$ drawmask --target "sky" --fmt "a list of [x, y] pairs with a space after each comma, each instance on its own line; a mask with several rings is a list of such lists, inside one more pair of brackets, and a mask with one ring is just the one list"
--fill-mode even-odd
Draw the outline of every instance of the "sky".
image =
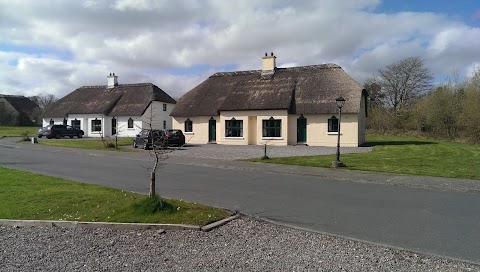
[[436, 84], [441, 84], [455, 75], [461, 78], [467, 77], [480, 67], [480, 0], [319, 0], [313, 1], [271, 0], [108, 0], [62, 1], [58, 0], [0, 0], [0, 94], [33, 96], [52, 94], [60, 98], [82, 86], [107, 84], [107, 74], [116, 73], [119, 84], [152, 82], [176, 99], [217, 72], [261, 69], [261, 57], [267, 52], [276, 54], [277, 68], [328, 63], [338, 64], [360, 84], [388, 65], [408, 57], [421, 57], [434, 76]]

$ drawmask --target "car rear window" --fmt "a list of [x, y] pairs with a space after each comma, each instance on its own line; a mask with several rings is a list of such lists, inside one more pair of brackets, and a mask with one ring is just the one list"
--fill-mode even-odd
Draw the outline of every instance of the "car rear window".
[[171, 134], [183, 134], [181, 130], [168, 130], [168, 133]]

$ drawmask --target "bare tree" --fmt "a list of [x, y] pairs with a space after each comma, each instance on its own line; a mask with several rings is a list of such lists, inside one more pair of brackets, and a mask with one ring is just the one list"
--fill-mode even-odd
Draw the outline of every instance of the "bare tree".
[[376, 77], [373, 77], [366, 79], [363, 85], [363, 87], [368, 93], [368, 102], [369, 100], [368, 107], [371, 108], [377, 106], [383, 106], [383, 104], [384, 96], [381, 91], [381, 87], [378, 83], [378, 79]]
[[28, 98], [37, 104], [41, 109], [45, 110], [58, 100], [55, 96], [51, 94], [46, 94], [48, 95], [33, 96]]
[[381, 92], [384, 97], [384, 102], [391, 107], [397, 112], [409, 105], [419, 96], [432, 88], [432, 84], [431, 83], [433, 78], [429, 69], [425, 67], [423, 59], [416, 57], [411, 57], [399, 61], [389, 65], [384, 69], [379, 69], [379, 78], [378, 82], [381, 87]]

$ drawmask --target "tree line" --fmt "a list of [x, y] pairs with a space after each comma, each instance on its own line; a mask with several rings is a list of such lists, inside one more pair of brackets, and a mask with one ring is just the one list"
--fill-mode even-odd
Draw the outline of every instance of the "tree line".
[[431, 71], [426, 67], [423, 59], [416, 57], [411, 57], [399, 61], [378, 70], [378, 74], [366, 80], [363, 86], [369, 92], [368, 114], [366, 125], [368, 133], [391, 135], [399, 134], [404, 135], [420, 136], [479, 144], [480, 140], [480, 68], [476, 68], [472, 76], [461, 79], [457, 72], [453, 72], [450, 78], [443, 84], [433, 85], [433, 77]]

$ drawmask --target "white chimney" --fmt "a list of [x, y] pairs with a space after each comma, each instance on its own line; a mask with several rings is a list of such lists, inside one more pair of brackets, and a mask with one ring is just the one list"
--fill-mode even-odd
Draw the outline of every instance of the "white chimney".
[[114, 73], [110, 73], [109, 77], [108, 75], [107, 77], [108, 81], [107, 88], [113, 88], [118, 85], [117, 78], [118, 78]]
[[272, 74], [275, 72], [276, 64], [276, 56], [274, 56], [273, 51], [269, 57], [267, 53], [266, 52], [264, 57], [262, 57], [262, 75]]

